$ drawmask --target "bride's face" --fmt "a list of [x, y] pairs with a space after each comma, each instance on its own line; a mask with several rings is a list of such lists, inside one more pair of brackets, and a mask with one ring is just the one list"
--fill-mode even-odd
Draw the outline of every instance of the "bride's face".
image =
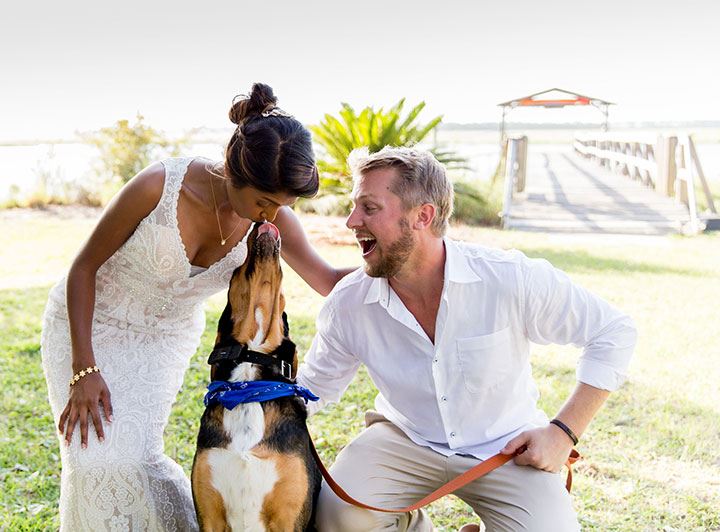
[[268, 221], [270, 222], [274, 221], [278, 211], [282, 206], [290, 206], [295, 203], [297, 197], [282, 192], [272, 193], [261, 191], [249, 186], [238, 188], [228, 182], [227, 187], [228, 199], [234, 211], [241, 217], [250, 219], [256, 222]]

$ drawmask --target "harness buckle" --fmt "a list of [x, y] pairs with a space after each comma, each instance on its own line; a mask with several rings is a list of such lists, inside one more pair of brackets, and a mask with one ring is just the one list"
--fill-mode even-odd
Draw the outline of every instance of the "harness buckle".
[[232, 359], [234, 355], [233, 350], [233, 346], [225, 346], [223, 347], [217, 347], [213, 350], [208, 358], [207, 364], [211, 365], [216, 364], [224, 360], [228, 360]]
[[280, 363], [280, 369], [281, 375], [289, 380], [293, 379], [292, 378], [292, 365], [283, 360], [281, 360]]

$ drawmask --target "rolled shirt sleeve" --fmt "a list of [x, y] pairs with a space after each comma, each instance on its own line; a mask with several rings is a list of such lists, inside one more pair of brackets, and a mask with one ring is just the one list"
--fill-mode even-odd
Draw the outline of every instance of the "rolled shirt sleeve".
[[342, 328], [337, 318], [334, 300], [331, 296], [326, 302], [320, 312], [316, 321], [316, 327], [317, 331], [310, 348], [298, 370], [297, 383], [309, 389], [315, 394], [320, 397], [319, 401], [307, 403], [308, 414], [312, 415], [328, 404], [338, 402], [356, 373], [360, 365], [360, 361], [348, 351], [342, 338]]
[[566, 274], [550, 265], [546, 260], [524, 258], [522, 265], [522, 303], [527, 335], [532, 342], [543, 344], [572, 344], [583, 349], [576, 370], [578, 381], [600, 389], [611, 391], [618, 389], [627, 377], [628, 366], [636, 343], [637, 332], [632, 320], [605, 301], [572, 282]]

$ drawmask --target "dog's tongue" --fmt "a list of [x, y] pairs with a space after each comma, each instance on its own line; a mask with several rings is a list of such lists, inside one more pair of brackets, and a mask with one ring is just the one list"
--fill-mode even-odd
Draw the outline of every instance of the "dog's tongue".
[[278, 240], [280, 235], [279, 236], [279, 231], [276, 226], [269, 222], [265, 222], [259, 226], [258, 232], [258, 236], [265, 233], [270, 233], [272, 237], [276, 240]]

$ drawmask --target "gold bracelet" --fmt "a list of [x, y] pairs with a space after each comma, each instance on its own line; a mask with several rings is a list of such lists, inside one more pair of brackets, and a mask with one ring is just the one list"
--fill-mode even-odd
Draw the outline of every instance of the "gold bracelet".
[[97, 365], [95, 365], [82, 370], [74, 375], [70, 381], [68, 385], [72, 386], [83, 377], [90, 374], [94, 372], [101, 372]]

